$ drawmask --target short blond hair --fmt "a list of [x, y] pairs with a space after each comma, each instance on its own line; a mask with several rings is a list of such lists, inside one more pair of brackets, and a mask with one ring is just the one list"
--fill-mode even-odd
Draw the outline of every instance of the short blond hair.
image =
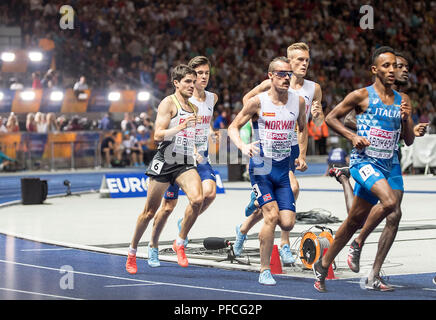
[[290, 45], [287, 49], [287, 54], [288, 58], [291, 58], [291, 52], [295, 50], [301, 50], [309, 52], [309, 47], [306, 43], [302, 42], [297, 42], [299, 43], [294, 43]]

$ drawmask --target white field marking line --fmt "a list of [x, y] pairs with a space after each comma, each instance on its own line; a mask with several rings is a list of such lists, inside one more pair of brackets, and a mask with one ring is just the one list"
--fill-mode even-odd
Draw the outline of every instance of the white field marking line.
[[70, 297], [64, 296], [55, 295], [47, 294], [36, 292], [26, 291], [13, 289], [7, 288], [1, 288], [0, 286], [0, 290], [9, 291], [15, 292], [28, 294], [33, 295], [38, 295], [50, 297], [66, 299], [75, 300], [82, 300], [84, 299]]
[[[251, 295], [260, 296], [266, 296], [271, 297], [291, 299], [302, 300], [311, 300], [313, 299], [299, 297], [278, 295], [262, 293], [258, 293], [242, 291], [234, 290], [222, 289], [206, 287], [187, 285], [181, 284], [160, 282], [156, 282], [138, 279], [134, 279], [122, 277], [91, 273], [76, 271], [73, 270], [72, 273], [77, 274], [106, 278], [121, 280], [132, 281], [152, 284], [156, 284], [196, 289], [225, 292]], [[50, 270], [55, 271], [61, 271], [62, 269], [55, 268], [21, 263], [10, 261], [0, 259], [0, 262], [6, 263], [28, 267], [35, 268]]]
[[436, 291], [436, 289], [427, 288], [423, 288], [423, 290], [432, 291]]
[[55, 248], [51, 249], [47, 248], [48, 249], [22, 249], [19, 251], [25, 252], [42, 251], [58, 251], [75, 250], [72, 248]]
[[149, 286], [158, 285], [158, 283], [148, 283], [150, 284], [144, 283], [145, 284], [140, 283], [142, 284], [130, 284], [114, 285], [107, 285], [103, 287], [110, 288], [125, 287], [142, 286]]
[[[351, 281], [344, 281], [350, 283], [355, 283], [359, 284], [362, 282], [360, 281], [353, 281], [349, 280]], [[392, 285], [392, 284], [389, 286], [400, 288], [404, 288], [404, 286], [398, 285]]]

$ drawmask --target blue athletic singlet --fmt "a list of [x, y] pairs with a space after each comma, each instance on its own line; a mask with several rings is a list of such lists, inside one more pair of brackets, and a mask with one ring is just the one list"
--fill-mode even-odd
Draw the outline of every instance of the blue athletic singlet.
[[391, 105], [385, 105], [375, 91], [373, 85], [366, 88], [368, 92], [369, 106], [362, 114], [356, 115], [357, 134], [366, 138], [370, 141], [370, 146], [363, 149], [359, 149], [353, 148], [350, 159], [351, 174], [357, 183], [354, 190], [355, 194], [373, 204], [377, 203], [378, 199], [372, 194], [370, 190], [374, 183], [381, 179], [385, 179], [394, 187], [389, 179], [392, 170], [394, 157], [401, 130], [401, 114], [400, 107], [402, 98], [400, 94], [394, 90], [394, 103]]
[[260, 101], [260, 108], [258, 120], [252, 121], [254, 132], [255, 140], [260, 141], [260, 154], [250, 159], [249, 169], [250, 179], [253, 189], [260, 207], [272, 201], [276, 201], [280, 210], [290, 210], [295, 212], [295, 203], [288, 175], [293, 134], [299, 113], [299, 96], [291, 92], [288, 92], [288, 102], [284, 105], [277, 105], [273, 104], [267, 92], [263, 92], [257, 96]]

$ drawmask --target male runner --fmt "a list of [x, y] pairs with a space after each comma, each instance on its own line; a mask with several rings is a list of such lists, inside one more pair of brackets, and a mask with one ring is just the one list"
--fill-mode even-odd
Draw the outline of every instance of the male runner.
[[[230, 138], [241, 151], [245, 155], [250, 157], [249, 173], [252, 186], [263, 215], [264, 223], [259, 234], [261, 267], [260, 269], [259, 282], [264, 285], [276, 285], [270, 271], [270, 262], [274, 241], [274, 233], [277, 223], [284, 230], [291, 230], [295, 222], [295, 205], [294, 198], [291, 188], [288, 174], [290, 161], [292, 138], [297, 121], [300, 133], [306, 129], [305, 103], [303, 98], [289, 91], [291, 75], [291, 67], [289, 61], [286, 57], [277, 57], [269, 64], [268, 76], [271, 80], [271, 87], [267, 92], [263, 92], [245, 102], [243, 108], [228, 128], [228, 134]], [[254, 130], [255, 142], [248, 144], [243, 143], [240, 134], [240, 129], [251, 119]]]
[[197, 122], [197, 116], [198, 108], [189, 101], [193, 94], [197, 76], [195, 70], [186, 65], [177, 65], [172, 72], [171, 80], [175, 88], [175, 93], [164, 98], [158, 106], [154, 137], [155, 141], [159, 143], [158, 150], [145, 173], [150, 177], [147, 197], [144, 210], [138, 217], [136, 227], [129, 250], [126, 269], [129, 273], [133, 274], [137, 273], [136, 254], [138, 244], [149, 223], [158, 209], [165, 191], [170, 184], [177, 183], [187, 195], [189, 201], [179, 235], [173, 244], [173, 249], [177, 254], [178, 264], [183, 267], [188, 267], [188, 261], [185, 254], [185, 248], [183, 244], [200, 211], [203, 202], [202, 187], [200, 177], [196, 169], [194, 156], [195, 142], [195, 126]]
[[[196, 127], [196, 142], [197, 162], [198, 160], [197, 169], [202, 182], [203, 196], [203, 204], [199, 214], [205, 211], [214, 200], [216, 196], [216, 182], [215, 173], [208, 159], [208, 142], [209, 134], [213, 132], [211, 128], [211, 121], [213, 114], [213, 110], [218, 98], [216, 94], [205, 90], [208, 84], [210, 75], [210, 63], [207, 57], [201, 56], [196, 56], [187, 65], [195, 70], [197, 74], [197, 80], [195, 84], [193, 96], [188, 100], [193, 104], [198, 107], [198, 115], [200, 122]], [[152, 267], [157, 267], [161, 265], [158, 258], [158, 241], [162, 230], [169, 216], [173, 211], [178, 201], [179, 188], [178, 184], [173, 184], [168, 187], [165, 193], [161, 206], [154, 220], [152, 235], [148, 250], [148, 264]], [[180, 230], [183, 219], [179, 219], [178, 225]], [[185, 242], [185, 248], [188, 241], [186, 237]]]
[[[376, 49], [372, 57], [371, 71], [375, 77], [375, 82], [371, 86], [353, 91], [327, 115], [326, 122], [332, 129], [351, 141], [354, 147], [351, 154], [351, 174], [356, 182], [354, 193], [354, 200], [348, 216], [336, 232], [333, 242], [324, 256], [313, 265], [313, 269], [316, 280], [314, 286], [319, 292], [326, 292], [325, 279], [327, 275], [329, 266], [355, 232], [365, 223], [359, 234], [365, 239], [382, 220], [395, 210], [398, 200], [392, 187], [395, 182], [389, 179], [391, 172], [395, 148], [401, 132], [407, 146], [413, 143], [414, 137], [411, 115], [410, 100], [406, 94], [401, 94], [392, 89], [395, 79], [395, 70], [397, 66], [395, 53], [391, 47], [381, 47]], [[356, 112], [357, 134], [347, 129], [340, 120], [340, 119], [354, 109]], [[353, 241], [352, 247], [361, 247], [361, 243]]]
[[[394, 291], [393, 287], [380, 277], [380, 273], [381, 267], [395, 239], [398, 229], [400, 220], [402, 215], [401, 206], [404, 190], [401, 166], [399, 159], [399, 148], [395, 148], [391, 174], [388, 180], [392, 188], [398, 199], [397, 206], [393, 213], [386, 216], [386, 223], [380, 237], [377, 252], [373, 266], [366, 283], [366, 288], [381, 291]], [[395, 82], [392, 88], [400, 92], [407, 86], [408, 80], [409, 63], [404, 55], [397, 52], [396, 57], [397, 67], [395, 71]], [[343, 187], [346, 201], [347, 213], [351, 207], [353, 196], [353, 190], [349, 181], [349, 174], [346, 173], [347, 168], [333, 168], [329, 171], [329, 175], [336, 177], [337, 181], [341, 183]], [[355, 272], [359, 272], [359, 262], [362, 245], [350, 248], [350, 253], [348, 262], [351, 269]], [[425, 134], [428, 123], [422, 123], [414, 126], [414, 136], [419, 137]], [[355, 116], [346, 116], [344, 123], [346, 127], [356, 131], [356, 120]], [[365, 239], [358, 239], [359, 243], [363, 244]]]
[[[320, 126], [324, 120], [321, 103], [322, 97], [322, 91], [319, 84], [304, 78], [306, 75], [310, 60], [309, 47], [304, 43], [294, 43], [287, 48], [287, 56], [290, 61], [292, 70], [292, 75], [289, 90], [304, 98], [305, 102], [305, 110], [307, 123], [311, 113], [316, 126]], [[308, 168], [305, 161], [307, 146], [307, 131], [300, 134], [301, 146], [299, 144], [297, 135], [294, 135], [292, 145], [289, 176], [291, 183], [291, 187], [296, 201], [299, 194], [299, 185], [294, 173], [296, 169], [304, 172]], [[243, 224], [236, 227], [236, 239], [234, 247], [235, 255], [241, 255], [243, 248], [243, 244], [249, 231], [256, 223], [263, 218], [256, 206], [254, 194], [252, 193], [250, 202], [245, 211], [247, 217]], [[284, 264], [291, 264], [296, 261], [290, 250], [289, 231], [281, 231], [281, 241], [279, 253]], [[244, 102], [256, 95], [267, 90], [271, 87], [271, 80], [267, 79], [244, 96], [243, 100]]]

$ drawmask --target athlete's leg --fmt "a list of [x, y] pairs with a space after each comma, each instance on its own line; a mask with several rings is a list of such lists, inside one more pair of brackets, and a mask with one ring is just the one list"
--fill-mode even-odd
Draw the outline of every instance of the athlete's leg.
[[177, 204], [178, 200], [177, 198], [173, 199], [166, 199], [164, 198], [160, 207], [154, 219], [153, 227], [150, 244], [150, 247], [154, 248], [158, 248], [159, 238], [162, 231], [167, 221], [169, 216], [173, 211]]
[[373, 206], [373, 204], [355, 195], [352, 206], [349, 213], [347, 217], [336, 232], [334, 238], [333, 242], [322, 259], [322, 264], [323, 268], [327, 268], [333, 261], [338, 254], [344, 247], [365, 220]]
[[176, 182], [185, 193], [189, 201], [187, 208], [186, 208], [179, 235], [179, 238], [184, 240], [192, 227], [197, 218], [200, 213], [201, 208], [203, 203], [203, 193], [201, 180], [197, 170], [193, 169], [181, 173], [176, 179]]
[[380, 271], [382, 266], [389, 251], [393, 243], [397, 233], [402, 214], [401, 209], [401, 203], [403, 196], [403, 190], [393, 190], [396, 195], [397, 199], [397, 203], [396, 208], [393, 212], [386, 217], [386, 223], [384, 228], [382, 232], [378, 243], [378, 247], [375, 260], [372, 269], [368, 278], [368, 282], [373, 280], [375, 276], [379, 276]]
[[[294, 195], [294, 199], [296, 203], [299, 194], [299, 185], [298, 181], [295, 176], [295, 174], [291, 171], [289, 171], [289, 176], [291, 188]], [[281, 234], [281, 240], [280, 247], [282, 247], [287, 244], [289, 247], [290, 245], [290, 239], [289, 241], [290, 235], [290, 231], [287, 231], [282, 229]], [[295, 223], [295, 213], [294, 215], [294, 225]]]
[[138, 244], [149, 223], [154, 216], [160, 205], [162, 197], [170, 182], [159, 182], [154, 179], [150, 178], [148, 189], [147, 197], [144, 209], [142, 213], [138, 217], [132, 241], [131, 242], [131, 249], [137, 249]]
[[201, 209], [200, 214], [204, 212], [216, 198], [216, 183], [214, 180], [208, 179], [202, 181], [203, 195], [203, 204]]
[[276, 201], [272, 201], [263, 205], [262, 207], [263, 221], [264, 219], [263, 225], [259, 233], [260, 249], [260, 265], [261, 263], [260, 273], [267, 269], [270, 269], [270, 262], [274, 241], [274, 234], [276, 226], [279, 220], [279, 211], [278, 206]]
[[394, 211], [397, 205], [397, 197], [386, 179], [382, 179], [375, 182], [371, 188], [371, 192], [381, 201], [373, 207], [370, 212], [366, 221], [359, 234], [355, 240], [357, 244], [361, 246], [372, 231], [378, 226], [381, 221]]

